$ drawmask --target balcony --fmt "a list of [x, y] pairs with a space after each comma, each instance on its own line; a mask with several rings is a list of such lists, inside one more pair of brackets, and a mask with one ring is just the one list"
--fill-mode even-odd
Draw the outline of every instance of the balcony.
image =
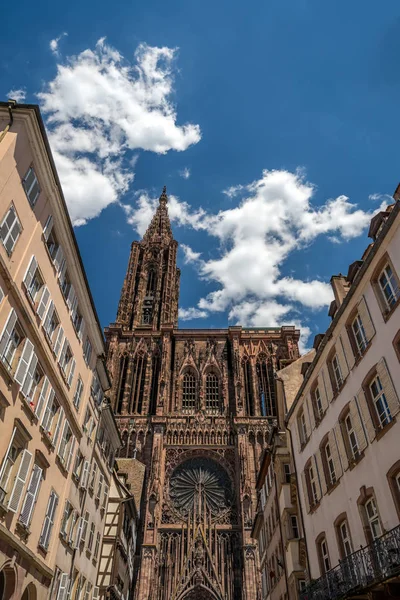
[[398, 526], [376, 540], [370, 545], [350, 555], [340, 562], [339, 565], [329, 571], [322, 577], [309, 585], [301, 595], [299, 600], [337, 600], [351, 597], [366, 591], [375, 591], [379, 589], [379, 585], [391, 579], [400, 578], [400, 526]]

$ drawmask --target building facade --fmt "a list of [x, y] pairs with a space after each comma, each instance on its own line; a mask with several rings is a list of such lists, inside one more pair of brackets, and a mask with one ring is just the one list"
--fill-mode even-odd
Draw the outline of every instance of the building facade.
[[140, 514], [135, 504], [140, 505], [145, 466], [134, 458], [130, 459], [119, 459], [112, 478], [100, 559], [98, 578], [99, 595], [100, 599], [121, 600], [128, 600], [133, 597], [135, 558], [137, 543], [137, 534]]
[[276, 426], [272, 429], [268, 444], [262, 456], [256, 484], [258, 495], [258, 508], [253, 527], [252, 535], [258, 542], [260, 560], [261, 582], [260, 600], [296, 600], [305, 587], [305, 574], [307, 566], [307, 559], [304, 532], [298, 497], [298, 487], [289, 434], [285, 427], [284, 416], [292, 404], [303, 378], [302, 371], [316, 353], [312, 351], [277, 372], [276, 382], [277, 402], [279, 408]]
[[239, 327], [210, 330], [177, 329], [180, 271], [176, 267], [177, 243], [173, 238], [167, 208], [167, 196], [164, 190], [149, 228], [140, 242], [133, 242], [116, 321], [106, 329], [107, 349], [107, 365], [113, 379], [111, 398], [124, 445], [120, 455], [128, 458], [136, 455], [146, 466], [145, 490], [141, 510], [143, 524], [139, 532], [140, 554], [135, 593], [135, 600], [223, 600], [257, 600], [260, 581], [257, 546], [250, 536], [257, 503], [255, 484], [259, 462], [279, 410], [276, 402], [275, 371], [298, 358], [298, 332], [294, 327], [251, 329]]
[[398, 422], [400, 407], [400, 308], [400, 204], [395, 193], [396, 202], [372, 219], [369, 234], [372, 240], [361, 260], [350, 265], [347, 276], [334, 276], [331, 281], [335, 298], [329, 310], [333, 320], [325, 335], [317, 335], [315, 342], [316, 356], [307, 369], [304, 380], [288, 415], [288, 426], [292, 435], [295, 460], [302, 487], [300, 495], [307, 541], [311, 582], [304, 594], [303, 599], [368, 597], [374, 599], [400, 597], [400, 445], [400, 426]]
[[98, 595], [96, 584], [98, 555], [104, 524], [104, 514], [115, 454], [121, 440], [110, 408], [104, 401], [104, 392], [110, 385], [104, 362], [104, 342], [39, 111], [36, 106], [1, 103], [0, 108], [0, 243], [0, 410], [1, 426], [0, 447], [0, 596], [3, 600], [66, 599], [68, 591], [73, 599], [95, 600]]

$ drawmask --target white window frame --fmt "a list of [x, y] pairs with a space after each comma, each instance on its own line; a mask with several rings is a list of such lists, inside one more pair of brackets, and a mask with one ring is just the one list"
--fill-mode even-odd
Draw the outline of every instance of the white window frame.
[[352, 329], [355, 341], [357, 345], [358, 351], [360, 356], [365, 352], [368, 342], [364, 327], [362, 322], [361, 315], [357, 314], [352, 323]]
[[337, 479], [336, 475], [335, 466], [329, 442], [327, 442], [324, 447], [324, 453], [328, 470], [330, 481], [330, 485], [334, 485], [336, 483]]
[[376, 539], [382, 535], [382, 528], [379, 515], [377, 509], [375, 498], [371, 496], [366, 502], [364, 506], [365, 510], [365, 514], [368, 522], [373, 539]]
[[[396, 303], [400, 296], [400, 290], [397, 278], [390, 264], [386, 263], [385, 267], [380, 271], [378, 278], [378, 282], [383, 298], [388, 310], [391, 310]], [[385, 278], [385, 282], [381, 282], [382, 278]], [[385, 292], [388, 290], [388, 294]]]
[[299, 428], [300, 441], [301, 445], [305, 444], [307, 440], [307, 433], [306, 420], [304, 408], [303, 408], [298, 418]]
[[[0, 234], [1, 240], [6, 251], [9, 257], [13, 252], [16, 244], [21, 234], [22, 230], [22, 226], [20, 221], [16, 210], [14, 205], [12, 204], [8, 210], [2, 221], [0, 225]], [[14, 214], [14, 219], [10, 226], [6, 222], [8, 217], [11, 212]], [[8, 230], [3, 239], [2, 234], [2, 229], [6, 226]], [[9, 249], [6, 244], [8, 243], [11, 238], [12, 242], [12, 245]], [[18, 225], [18, 231], [16, 234], [14, 231], [16, 225]]]
[[339, 528], [343, 551], [346, 557], [353, 553], [353, 549], [351, 537], [349, 527], [346, 519], [341, 522]]
[[314, 390], [314, 394], [315, 402], [317, 410], [318, 417], [321, 418], [323, 415], [324, 410], [323, 409], [322, 400], [318, 384]]
[[314, 467], [311, 463], [308, 468], [308, 476], [310, 485], [311, 495], [312, 496], [311, 500], [311, 504], [313, 505], [317, 504], [318, 500], [317, 475], [316, 477], [316, 475]]
[[345, 427], [348, 441], [351, 453], [353, 460], [356, 460], [360, 454], [358, 442], [355, 430], [354, 429], [350, 413], [350, 411], [346, 416], [344, 420]]
[[336, 385], [338, 390], [340, 389], [343, 383], [343, 377], [340, 364], [339, 358], [336, 352], [332, 358], [332, 369], [334, 374]]
[[[369, 385], [370, 392], [380, 424], [380, 427], [383, 428], [392, 421], [392, 416], [390, 410], [382, 384], [378, 375], [376, 375]], [[374, 384], [376, 387], [376, 393], [374, 390]], [[380, 408], [377, 407], [379, 403]]]
[[324, 573], [326, 573], [330, 570], [331, 566], [330, 565], [330, 560], [328, 547], [327, 543], [326, 538], [323, 538], [320, 542], [320, 546], [321, 558], [324, 570]]
[[[32, 208], [34, 208], [41, 191], [39, 182], [35, 171], [32, 165], [28, 170], [26, 174], [23, 179], [23, 186], [29, 203]], [[28, 179], [31, 174], [33, 174], [33, 178], [31, 183], [28, 188], [26, 184]], [[34, 189], [35, 184], [37, 187], [36, 193], [33, 199], [31, 199], [31, 194]]]

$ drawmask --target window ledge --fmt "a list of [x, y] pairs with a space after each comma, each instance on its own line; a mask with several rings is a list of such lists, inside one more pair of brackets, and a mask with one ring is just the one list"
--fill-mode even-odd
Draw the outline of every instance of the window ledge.
[[5, 365], [3, 361], [0, 358], [0, 372], [3, 376], [6, 381], [6, 383], [9, 390], [11, 386], [14, 382], [14, 379], [12, 375]]
[[304, 442], [301, 442], [300, 447], [300, 452], [302, 452], [307, 445], [310, 438], [309, 436]]
[[363, 352], [361, 353], [363, 354], [358, 354], [356, 358], [355, 357], [355, 362], [351, 370], [352, 370], [358, 366], [372, 345], [372, 338], [368, 343]]
[[340, 482], [340, 478], [338, 478], [334, 484], [332, 484], [328, 487], [327, 488], [327, 495], [329, 495], [339, 486]]
[[349, 469], [351, 470], [355, 468], [360, 461], [361, 461], [365, 454], [364, 455], [364, 451], [361, 452], [360, 451], [357, 457], [358, 458], [353, 458], [349, 460]]
[[56, 457], [56, 461], [58, 464], [58, 465], [65, 476], [69, 475], [68, 474], [68, 471], [66, 467], [62, 458], [59, 458], [61, 457], [57, 455]]
[[389, 310], [385, 310], [383, 313], [383, 320], [384, 318], [385, 323], [389, 320], [393, 313], [399, 305], [400, 303], [400, 297], [399, 297], [396, 302]]
[[23, 396], [21, 392], [20, 393], [20, 397], [22, 406], [24, 410], [27, 414], [29, 419], [33, 422], [37, 422], [38, 418], [36, 414], [35, 413], [35, 406], [33, 402], [31, 401], [27, 401], [27, 399]]
[[382, 428], [379, 429], [376, 434], [376, 440], [378, 441], [393, 427], [396, 422], [396, 417], [393, 417], [390, 423], [389, 423]]
[[25, 525], [18, 521], [17, 521], [15, 529], [15, 531], [19, 537], [25, 541], [27, 541], [31, 533], [29, 526], [25, 526]]
[[321, 503], [321, 501], [320, 500], [315, 503], [311, 505], [310, 504], [310, 509], [309, 513], [314, 513], [319, 507]]
[[42, 438], [45, 443], [48, 447], [53, 449], [54, 447], [54, 443], [51, 436], [51, 433], [47, 431], [41, 426], [40, 425], [40, 429], [42, 433]]

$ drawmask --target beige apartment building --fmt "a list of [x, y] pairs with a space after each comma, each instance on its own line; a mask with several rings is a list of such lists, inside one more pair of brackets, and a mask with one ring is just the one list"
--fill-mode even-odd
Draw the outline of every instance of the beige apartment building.
[[39, 111], [36, 106], [0, 103], [0, 413], [1, 425], [0, 448], [0, 599], [7, 600], [66, 599], [68, 593], [73, 600], [94, 600], [99, 597], [96, 581], [106, 508], [115, 455], [120, 441], [111, 410], [104, 400], [104, 391], [111, 386], [103, 362], [104, 348], [103, 337]]
[[119, 600], [128, 600], [133, 597], [134, 579], [136, 568], [137, 535], [145, 471], [145, 465], [134, 458], [119, 458], [112, 478], [99, 566], [98, 580], [99, 594], [100, 599]]
[[300, 495], [309, 560], [309, 584], [302, 597], [308, 600], [351, 598], [379, 599], [400, 597], [400, 426], [398, 422], [400, 407], [400, 206], [398, 189], [395, 194], [395, 203], [372, 219], [369, 234], [372, 240], [361, 259], [351, 264], [347, 276], [334, 276], [331, 281], [335, 298], [329, 311], [333, 321], [325, 334], [317, 336], [315, 342], [316, 355], [308, 367], [303, 381], [287, 417], [287, 424], [292, 436], [295, 462], [302, 489]]
[[258, 541], [262, 582], [260, 593], [260, 600], [297, 600], [301, 591], [305, 588], [305, 573], [307, 561], [304, 533], [298, 500], [298, 489], [294, 465], [292, 457], [290, 438], [284, 423], [284, 417], [292, 403], [302, 382], [304, 366], [309, 364], [315, 354], [313, 350], [276, 373], [276, 394], [280, 417], [271, 431], [267, 448], [262, 455], [257, 480], [258, 508], [251, 535]]

